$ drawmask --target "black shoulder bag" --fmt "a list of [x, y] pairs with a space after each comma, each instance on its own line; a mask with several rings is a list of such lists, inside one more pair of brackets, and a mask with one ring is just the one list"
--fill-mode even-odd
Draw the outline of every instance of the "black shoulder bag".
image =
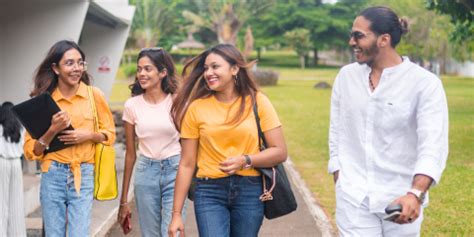
[[[282, 163], [270, 168], [255, 168], [261, 172], [263, 180], [263, 193], [260, 197], [260, 199], [264, 204], [264, 214], [267, 219], [272, 219], [286, 215], [296, 210], [297, 208], [297, 203], [291, 188], [291, 185], [288, 179], [286, 172]], [[257, 105], [255, 102], [253, 109], [256, 120], [258, 130], [259, 142], [259, 149], [261, 151], [267, 148], [267, 143], [261, 128]], [[267, 188], [267, 184], [272, 184], [268, 190]]]

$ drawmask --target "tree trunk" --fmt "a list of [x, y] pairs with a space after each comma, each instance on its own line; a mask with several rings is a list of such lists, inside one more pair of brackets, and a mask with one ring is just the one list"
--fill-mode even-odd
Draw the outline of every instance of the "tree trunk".
[[313, 58], [314, 56], [313, 61], [314, 59], [313, 64], [314, 66], [318, 66], [318, 62], [319, 58], [318, 54], [318, 50], [319, 49], [315, 48], [313, 50], [314, 55]]
[[300, 56], [300, 61], [301, 69], [303, 69], [304, 71], [305, 67], [305, 56], [303, 55]]
[[260, 61], [261, 59], [261, 47], [258, 47], [257, 50], [257, 60]]

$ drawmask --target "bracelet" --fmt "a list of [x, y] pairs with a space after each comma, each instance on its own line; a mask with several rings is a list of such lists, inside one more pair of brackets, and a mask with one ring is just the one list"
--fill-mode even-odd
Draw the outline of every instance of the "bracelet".
[[49, 150], [49, 145], [40, 138], [36, 141], [38, 141], [38, 143], [41, 143], [39, 144], [45, 148], [45, 150]]
[[120, 203], [120, 206], [125, 206], [129, 204], [129, 202], [123, 202], [125, 203]]
[[177, 213], [181, 214], [181, 211], [172, 210], [173, 211], [170, 213], [174, 214], [172, 213]]

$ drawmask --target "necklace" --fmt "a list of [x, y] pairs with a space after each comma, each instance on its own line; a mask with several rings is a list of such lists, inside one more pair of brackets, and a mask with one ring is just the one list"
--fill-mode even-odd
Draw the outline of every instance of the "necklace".
[[374, 91], [375, 89], [375, 87], [372, 81], [372, 72], [370, 72], [369, 75], [369, 85], [371, 90]]

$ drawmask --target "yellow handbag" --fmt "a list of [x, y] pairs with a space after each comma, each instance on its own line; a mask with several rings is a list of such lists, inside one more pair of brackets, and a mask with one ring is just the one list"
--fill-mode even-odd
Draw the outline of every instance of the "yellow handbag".
[[[96, 143], [95, 148], [95, 155], [94, 196], [95, 200], [105, 201], [114, 199], [118, 197], [118, 191], [117, 176], [115, 164], [115, 151], [113, 146], [105, 145], [101, 143]], [[95, 101], [93, 93], [91, 86], [88, 86], [89, 99], [94, 116], [94, 129], [96, 132], [99, 131], [98, 115], [96, 110]]]

